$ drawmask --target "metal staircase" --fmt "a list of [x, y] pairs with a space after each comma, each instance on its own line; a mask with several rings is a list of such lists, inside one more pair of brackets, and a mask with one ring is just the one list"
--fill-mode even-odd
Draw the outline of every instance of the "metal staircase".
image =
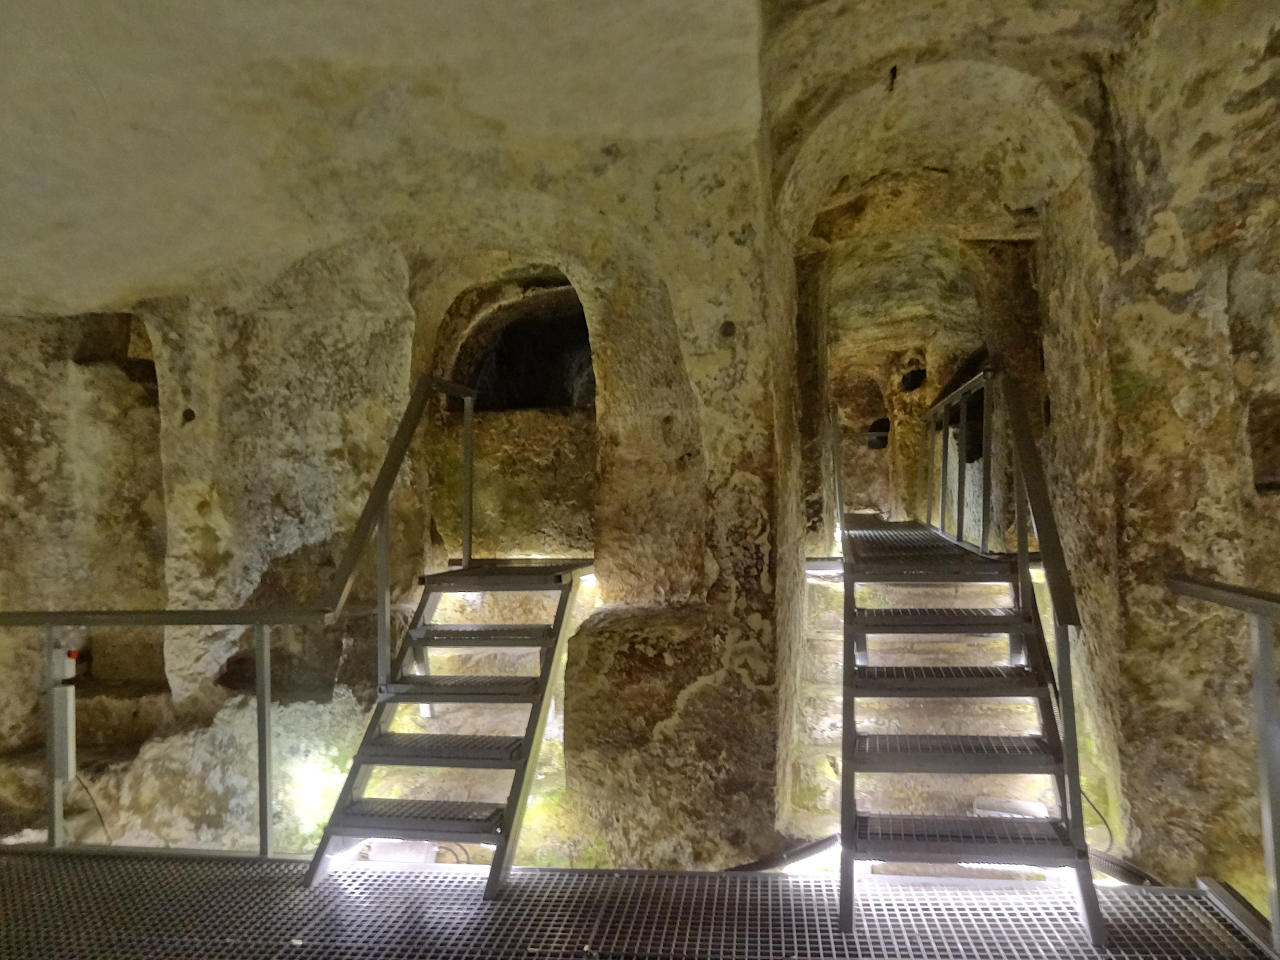
[[[306, 877], [310, 886], [327, 874], [332, 859], [373, 838], [490, 844], [495, 849], [484, 897], [497, 897], [509, 872], [516, 849], [523, 812], [536, 772], [537, 758], [550, 704], [549, 683], [563, 664], [568, 618], [581, 578], [590, 571], [589, 560], [525, 562], [478, 561], [469, 566], [421, 578], [425, 590], [398, 650], [389, 652], [386, 683], [380, 683], [378, 703]], [[512, 770], [510, 790], [505, 804], [456, 799], [367, 797], [370, 776], [376, 767], [408, 767]], [[558, 594], [552, 624], [448, 624], [432, 622], [443, 594], [517, 592]], [[523, 736], [496, 735], [487, 730], [444, 733], [392, 732], [392, 724], [402, 704], [418, 705], [422, 716], [428, 716], [439, 704], [530, 705]], [[434, 649], [537, 652], [538, 673], [530, 676], [492, 676], [430, 673], [429, 652]]]
[[[860, 860], [918, 863], [981, 863], [1065, 867], [1075, 870], [1081, 918], [1093, 943], [1104, 945], [1106, 934], [1091, 876], [1081, 808], [1067, 630], [1075, 615], [1073, 599], [1059, 608], [1060, 591], [1054, 597], [1054, 617], [1059, 626], [1056, 663], [1050, 659], [1032, 583], [1028, 519], [1021, 491], [1044, 477], [1026, 463], [1027, 445], [1015, 465], [1018, 554], [986, 552], [990, 474], [984, 484], [982, 546], [964, 541], [962, 518], [946, 524], [947, 449], [952, 440], [948, 404], [966, 404], [975, 387], [945, 402], [935, 425], [944, 435], [937, 527], [916, 521], [892, 522], [861, 514], [843, 516], [844, 633], [840, 923], [845, 933], [854, 931], [854, 864]], [[1058, 810], [1046, 816], [981, 815], [941, 816], [860, 811], [857, 800], [858, 777], [865, 774], [1048, 775], [1056, 787]], [[1030, 735], [874, 734], [858, 732], [859, 702], [894, 698], [978, 700], [1015, 697], [1035, 703], [1040, 731]], [[894, 643], [902, 637], [901, 650], [917, 649], [921, 637], [948, 640], [970, 652], [973, 662], [957, 665], [904, 662]], [[918, 608], [892, 601], [883, 606], [859, 606], [858, 585], [877, 587], [890, 598], [934, 585], [937, 592], [957, 598], [950, 608]], [[1045, 494], [1031, 498], [1046, 569], [1061, 558]], [[1006, 585], [1012, 606], [966, 607], [966, 590], [989, 599], [993, 585]], [[1007, 657], [982, 662], [991, 634], [1008, 636]], [[928, 435], [930, 454], [929, 518], [933, 518], [933, 435]], [[963, 434], [970, 420], [963, 409], [957, 421]], [[1011, 415], [1014, 430], [1026, 427], [1025, 418]], [[990, 439], [985, 438], [985, 468], [990, 462]], [[950, 505], [966, 503], [962, 489]], [[963, 478], [964, 456], [954, 470]], [[875, 654], [870, 651], [868, 636], [876, 637]]]

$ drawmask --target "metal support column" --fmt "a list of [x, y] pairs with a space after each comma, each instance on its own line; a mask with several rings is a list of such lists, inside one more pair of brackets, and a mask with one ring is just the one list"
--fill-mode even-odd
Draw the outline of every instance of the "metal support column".
[[945, 533], [947, 532], [947, 493], [950, 480], [950, 407], [944, 407], [939, 414], [940, 426], [939, 433], [941, 440], [939, 498], [939, 516], [938, 529]]
[[852, 933], [854, 927], [856, 895], [857, 827], [856, 774], [854, 762], [857, 726], [856, 693], [856, 676], [860, 658], [860, 650], [865, 650], [866, 635], [859, 625], [857, 617], [856, 577], [853, 563], [846, 557], [843, 567], [844, 600], [844, 635], [842, 674], [843, 688], [842, 711], [841, 786], [840, 827], [841, 847], [838, 923], [842, 933]]
[[44, 632], [45, 672], [46, 683], [45, 696], [46, 728], [46, 775], [48, 818], [48, 845], [55, 848], [63, 847], [66, 842], [64, 811], [65, 775], [68, 764], [74, 728], [68, 729], [68, 717], [64, 702], [68, 696], [74, 696], [74, 688], [68, 690], [64, 686], [67, 652], [59, 646], [53, 628], [48, 626]]
[[376, 537], [376, 582], [375, 586], [376, 604], [378, 692], [381, 696], [387, 692], [389, 681], [391, 652], [390, 647], [390, 548], [389, 507], [384, 503], [378, 523]]
[[980, 548], [985, 551], [990, 549], [990, 541], [992, 521], [992, 459], [994, 420], [994, 385], [989, 374], [983, 388], [982, 429], [982, 505]]
[[[1029, 546], [1029, 517], [1025, 490], [1021, 468], [1015, 465], [1014, 474], [1014, 488], [1017, 555], [1017, 580], [1014, 589], [1017, 609], [1024, 615], [1038, 615], [1030, 569]], [[1019, 631], [1009, 634], [1010, 664], [1020, 665], [1026, 663], [1027, 647], [1024, 634]]]
[[956, 540], [965, 541], [967, 460], [969, 395], [965, 394], [959, 401], [959, 417], [957, 471], [956, 534]]
[[927, 465], [927, 475], [925, 491], [926, 506], [925, 511], [925, 523], [931, 525], [933, 521], [934, 506], [933, 485], [934, 478], [935, 418], [931, 415], [926, 417], [926, 433], [927, 445], [926, 449]]
[[473, 452], [474, 432], [474, 396], [465, 396], [463, 400], [462, 479], [461, 504], [462, 568], [469, 567], [472, 559], [472, 535], [474, 480], [474, 456]]
[[1280, 734], [1280, 707], [1277, 703], [1275, 662], [1275, 641], [1274, 622], [1260, 614], [1252, 614], [1251, 619], [1251, 633], [1254, 646], [1254, 691], [1260, 773], [1260, 793], [1264, 855], [1267, 880], [1267, 900], [1271, 922], [1272, 947], [1280, 955], [1280, 889], [1277, 876], [1277, 857], [1280, 852]]
[[254, 626], [257, 715], [258, 805], [259, 851], [260, 857], [270, 857], [272, 853], [271, 837], [273, 785], [271, 695], [271, 656], [269, 627], [263, 623]]

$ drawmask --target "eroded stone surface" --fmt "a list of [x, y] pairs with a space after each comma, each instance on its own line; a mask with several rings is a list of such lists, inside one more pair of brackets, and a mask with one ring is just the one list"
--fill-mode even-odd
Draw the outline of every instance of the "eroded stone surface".
[[772, 713], [774, 673], [772, 658], [747, 625], [702, 606], [641, 610], [602, 610], [589, 619], [574, 638], [566, 673], [565, 747], [570, 760], [567, 772], [570, 799], [583, 830], [607, 851], [609, 862], [628, 867], [717, 869], [757, 859], [776, 849], [780, 841], [772, 828], [775, 742]]

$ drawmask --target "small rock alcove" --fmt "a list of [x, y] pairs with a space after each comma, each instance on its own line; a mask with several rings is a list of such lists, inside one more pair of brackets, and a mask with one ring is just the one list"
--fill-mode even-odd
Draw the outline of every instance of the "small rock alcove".
[[[546, 267], [508, 278], [484, 291], [470, 291], [459, 300], [472, 308], [440, 332], [436, 366], [453, 381], [476, 389], [474, 550], [477, 556], [505, 558], [532, 556], [592, 556], [596, 469], [595, 377], [584, 309], [573, 286], [557, 271]], [[454, 557], [460, 541], [456, 508], [460, 477], [461, 400], [450, 397], [444, 404], [440, 426], [453, 438], [436, 446], [432, 466], [434, 530]]]

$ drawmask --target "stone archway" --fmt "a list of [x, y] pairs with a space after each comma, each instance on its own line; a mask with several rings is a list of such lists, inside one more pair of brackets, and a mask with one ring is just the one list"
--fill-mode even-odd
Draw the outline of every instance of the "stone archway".
[[[993, 333], [991, 319], [1000, 306], [992, 291], [990, 258], [973, 241], [1030, 241], [1044, 237], [1065, 258], [1085, 255], [1069, 248], [1096, 227], [1097, 211], [1093, 190], [1094, 130], [1088, 119], [1065, 107], [1042, 81], [1020, 70], [990, 62], [957, 60], [913, 65], [897, 74], [894, 85], [870, 84], [834, 104], [776, 172], [775, 215], [784, 236], [810, 264], [819, 257], [844, 257], [822, 274], [821, 289], [841, 298], [837, 312], [822, 304], [832, 371], [874, 366], [885, 391], [895, 432], [912, 448], [919, 416], [945, 385], [949, 372]], [[1099, 650], [1095, 642], [1081, 679], [1093, 721], [1097, 759], [1107, 780], [1116, 780], [1116, 725], [1115, 650]], [[1103, 516], [1063, 522], [1073, 563], [1090, 574], [1107, 572], [1089, 546], [1098, 529], [1113, 528]], [[1115, 585], [1103, 575], [1085, 605], [1088, 625], [1097, 637], [1116, 637], [1114, 610], [1106, 595]], [[913, 493], [919, 451], [894, 449], [897, 492]], [[927, 389], [908, 391], [899, 387], [907, 357], [928, 369]], [[1073, 406], [1078, 413], [1100, 417], [1091, 395]], [[1059, 495], [1074, 482], [1068, 466], [1055, 478]], [[1087, 339], [1088, 328], [1066, 335]], [[778, 769], [789, 769], [783, 754]]]
[[[411, 297], [418, 319], [412, 362], [414, 372], [431, 369], [447, 325], [474, 311], [497, 280], [534, 264], [551, 265], [568, 279], [581, 301], [589, 333], [596, 386], [597, 474], [594, 521], [596, 568], [603, 598], [613, 602], [669, 601], [703, 596], [706, 588], [707, 491], [697, 401], [684, 364], [667, 290], [643, 250], [621, 239], [602, 221], [548, 210], [543, 198], [511, 197], [508, 220], [498, 225], [480, 218], [422, 253], [414, 264]], [[572, 250], [563, 245], [568, 237], [576, 241]]]
[[[581, 302], [567, 278], [553, 267], [535, 264], [509, 271], [460, 293], [442, 317], [428, 369], [433, 375], [475, 388], [473, 555], [484, 558], [593, 557], [597, 434], [591, 349]], [[440, 404], [429, 428], [442, 434], [422, 452], [430, 483], [432, 534], [444, 542], [450, 556], [458, 557], [461, 535], [459, 524], [461, 401], [452, 397]]]

